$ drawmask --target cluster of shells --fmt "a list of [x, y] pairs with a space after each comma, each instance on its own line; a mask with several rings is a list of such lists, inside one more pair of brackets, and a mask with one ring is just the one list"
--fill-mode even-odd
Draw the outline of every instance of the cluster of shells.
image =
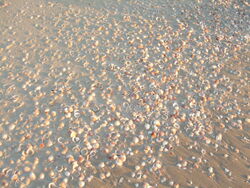
[[[0, 145], [0, 176], [1, 186], [20, 187], [64, 187], [71, 186], [78, 187], [91, 186], [91, 181], [117, 187], [123, 184], [138, 187], [152, 187], [165, 186], [176, 187], [187, 186], [200, 187], [199, 183], [190, 179], [185, 185], [167, 173], [169, 168], [192, 172], [193, 169], [205, 169], [207, 177], [216, 181], [217, 172], [204, 156], [213, 157], [220, 148], [230, 148], [236, 153], [240, 153], [244, 160], [249, 159], [237, 147], [229, 146], [224, 140], [224, 134], [231, 129], [242, 131], [249, 126], [250, 120], [246, 113], [249, 108], [249, 64], [249, 56], [247, 52], [249, 16], [246, 12], [247, 2], [223, 1], [161, 1], [157, 2], [131, 1], [103, 2], [101, 9], [97, 1], [87, 2], [34, 1], [28, 0], [20, 8], [14, 7], [4, 7], [8, 14], [13, 14], [13, 19], [0, 28], [1, 37], [0, 56], [0, 130], [1, 134]], [[175, 153], [181, 146], [194, 153], [194, 156], [182, 157]], [[232, 173], [227, 166], [221, 167], [228, 180], [233, 177]], [[249, 134], [241, 137], [242, 142], [250, 143]], [[243, 174], [244, 183], [249, 182], [249, 174]], [[176, 161], [166, 160], [175, 155]], [[224, 154], [224, 159], [228, 158], [228, 154]]]

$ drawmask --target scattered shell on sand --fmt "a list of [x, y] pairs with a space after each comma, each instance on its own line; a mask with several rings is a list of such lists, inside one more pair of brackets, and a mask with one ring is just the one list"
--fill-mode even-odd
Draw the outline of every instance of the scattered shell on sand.
[[[76, 2], [72, 1], [44, 2], [20, 0], [15, 6], [0, 2], [1, 15], [0, 40], [0, 77], [1, 81], [0, 92], [0, 147], [1, 187], [31, 187], [43, 185], [50, 187], [92, 186], [92, 183], [99, 186], [116, 187], [167, 187], [203, 187], [205, 182], [210, 182], [210, 187], [215, 187], [219, 184], [223, 187], [247, 187], [249, 183], [248, 175], [243, 178], [242, 173], [248, 170], [246, 163], [249, 155], [246, 149], [250, 139], [247, 133], [250, 122], [248, 115], [249, 108], [248, 83], [249, 72], [248, 33], [247, 1], [205, 1], [207, 0], [173, 2], [168, 0], [160, 2], [156, 1], [106, 1]], [[194, 172], [203, 176], [198, 178], [193, 176]], [[186, 178], [182, 178], [184, 172]]]

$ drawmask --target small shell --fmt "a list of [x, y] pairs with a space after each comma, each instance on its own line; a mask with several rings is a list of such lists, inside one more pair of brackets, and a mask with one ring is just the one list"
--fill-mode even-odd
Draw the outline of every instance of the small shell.
[[85, 182], [83, 181], [79, 181], [78, 185], [79, 185], [80, 188], [84, 187], [85, 186]]
[[51, 162], [54, 160], [54, 156], [52, 155], [51, 154], [48, 158], [48, 161]]
[[30, 172], [31, 170], [31, 168], [27, 166], [25, 167], [24, 168], [24, 172]]
[[114, 125], [115, 123], [115, 126], [120, 126], [121, 125], [120, 121], [115, 121]]
[[123, 166], [123, 161], [122, 160], [118, 158], [117, 160], [116, 158], [116, 165], [119, 166]]
[[133, 139], [133, 143], [136, 144], [139, 142], [139, 138], [138, 137], [134, 137]]
[[70, 136], [71, 138], [75, 138], [77, 135], [78, 134], [74, 131], [71, 131]]
[[212, 174], [213, 173], [213, 169], [214, 168], [210, 167], [208, 168], [208, 172]]
[[34, 148], [29, 148], [25, 151], [25, 155], [33, 155], [35, 153], [33, 149]]
[[99, 165], [100, 168], [103, 168], [105, 165], [104, 161], [103, 163], [102, 161]]
[[55, 174], [53, 170], [52, 169], [49, 173], [49, 176], [52, 178], [54, 178]]
[[43, 173], [42, 172], [39, 176], [39, 179], [42, 180], [45, 178], [45, 174]]
[[150, 128], [150, 124], [145, 124], [146, 131], [147, 130], [151, 129]]
[[52, 182], [48, 184], [48, 188], [53, 188], [57, 187], [55, 183], [53, 182]]
[[71, 163], [75, 161], [74, 157], [71, 155], [69, 155], [68, 158], [68, 163]]
[[160, 169], [162, 167], [161, 163], [156, 163], [155, 165], [157, 169]]
[[69, 108], [67, 106], [65, 109], [64, 107], [64, 112], [65, 114], [69, 113]]
[[108, 171], [106, 174], [106, 177], [110, 177], [111, 175], [110, 171], [109, 173]]
[[75, 118], [79, 118], [80, 116], [80, 112], [77, 110], [74, 111], [74, 116]]
[[55, 168], [57, 172], [61, 172], [65, 169], [64, 168], [63, 166], [58, 167], [58, 166]]
[[69, 171], [67, 171], [64, 173], [66, 177], [69, 177], [71, 175]]
[[154, 125], [159, 127], [161, 124], [162, 123], [158, 120], [155, 120], [154, 123]]
[[136, 165], [138, 166], [135, 166], [135, 170], [137, 171], [140, 170], [140, 166]]
[[47, 142], [47, 147], [51, 147], [53, 144], [53, 142], [49, 139]]
[[102, 180], [106, 178], [105, 174], [103, 173], [100, 174], [100, 179], [102, 179]]
[[216, 135], [216, 141], [218, 142], [222, 141], [222, 134], [220, 133]]
[[79, 155], [78, 160], [79, 164], [80, 163], [84, 162], [85, 158], [81, 155]]
[[51, 114], [54, 118], [57, 114], [56, 111], [52, 111]]
[[17, 181], [18, 179], [18, 175], [16, 174], [14, 174], [11, 178], [12, 181]]
[[57, 140], [59, 144], [65, 145], [64, 144], [62, 141], [63, 138], [61, 137], [60, 136]]
[[72, 140], [75, 144], [76, 143], [80, 141], [80, 138], [78, 137], [73, 137]]
[[71, 117], [71, 113], [66, 113], [65, 116], [66, 118], [70, 118]]
[[245, 121], [247, 124], [250, 124], [250, 118], [246, 118]]
[[123, 154], [119, 157], [120, 159], [121, 160], [124, 162], [126, 161], [126, 156], [127, 155]]
[[33, 179], [33, 182], [36, 178], [36, 176], [32, 171], [29, 176], [32, 181]]
[[47, 114], [51, 111], [49, 110], [51, 109], [47, 108], [43, 111]]
[[98, 144], [100, 143], [96, 143], [92, 146], [96, 149], [98, 149], [100, 145]]
[[74, 110], [72, 106], [68, 108], [68, 110], [71, 114]]

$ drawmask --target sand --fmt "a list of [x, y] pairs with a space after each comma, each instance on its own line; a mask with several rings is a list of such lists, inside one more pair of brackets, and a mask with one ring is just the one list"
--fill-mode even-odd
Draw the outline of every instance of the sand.
[[220, 187], [244, 188], [250, 186], [250, 130], [249, 77], [250, 73], [249, 34], [249, 3], [245, 1], [237, 2], [233, 1], [181, 0], [177, 1], [123, 0], [50, 0], [11, 0], [0, 1], [0, 172], [0, 187], [107, 187], [178, 187], [182, 188], [195, 187], [203, 188]]

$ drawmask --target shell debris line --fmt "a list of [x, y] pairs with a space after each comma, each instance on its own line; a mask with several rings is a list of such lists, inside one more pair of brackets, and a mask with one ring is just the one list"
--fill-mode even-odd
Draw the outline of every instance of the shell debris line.
[[0, 187], [108, 187], [173, 187], [177, 188], [194, 187], [250, 187], [250, 148], [250, 94], [249, 79], [250, 73], [249, 32], [250, 18], [248, 9], [250, 5], [247, 1], [173, 0], [106, 0], [66, 0], [14, 0], [6, 6], [7, 1], [0, 1], [0, 156]]

